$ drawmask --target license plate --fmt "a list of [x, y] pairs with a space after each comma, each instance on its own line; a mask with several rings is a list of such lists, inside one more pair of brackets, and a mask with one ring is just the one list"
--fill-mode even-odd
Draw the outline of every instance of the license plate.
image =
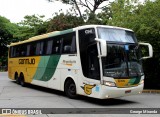
[[126, 94], [131, 93], [131, 90], [126, 90], [125, 92]]

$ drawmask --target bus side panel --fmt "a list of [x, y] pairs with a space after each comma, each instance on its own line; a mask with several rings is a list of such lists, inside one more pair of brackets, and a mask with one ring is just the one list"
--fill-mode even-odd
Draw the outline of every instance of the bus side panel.
[[8, 75], [10, 79], [14, 80], [15, 75], [16, 71], [18, 73], [19, 72], [18, 67], [19, 69], [18, 65], [19, 67], [19, 63], [17, 59], [13, 58], [9, 58], [8, 63]]
[[15, 73], [13, 69], [13, 59], [9, 58], [8, 59], [8, 77], [13, 80], [14, 80], [14, 77]]
[[77, 59], [77, 55], [75, 54], [74, 56], [73, 54], [71, 55], [65, 54], [67, 55], [62, 55], [61, 57], [58, 65], [57, 68], [58, 69], [60, 74], [60, 78], [58, 78], [60, 83], [60, 90], [64, 91], [64, 84], [66, 80], [66, 78], [72, 78], [77, 86], [77, 83], [79, 75], [78, 76], [79, 68], [78, 63], [79, 63]]
[[57, 68], [55, 71], [54, 75], [52, 77], [47, 83], [48, 83], [48, 87], [53, 89], [60, 90], [60, 79], [61, 81], [60, 76], [60, 69]]
[[91, 79], [84, 77], [83, 72], [82, 74], [80, 59], [78, 59], [78, 56], [62, 55], [58, 66], [57, 68], [60, 70], [60, 75], [61, 79], [59, 79], [61, 83], [61, 90], [64, 91], [64, 84], [67, 78], [72, 78], [76, 85], [77, 94], [86, 96], [91, 97], [99, 98], [97, 97], [99, 97], [101, 88], [99, 84], [100, 84], [100, 81], [98, 80]]
[[34, 76], [33, 75], [33, 79], [32, 84], [34, 84], [46, 87], [51, 87], [51, 84], [48, 83], [53, 80], [54, 77], [53, 77], [56, 73], [56, 75], [58, 74], [56, 70], [57, 70], [57, 66], [60, 58], [62, 56], [60, 55], [54, 55], [50, 56], [41, 56], [41, 59], [36, 72]]
[[14, 80], [15, 73], [19, 73], [18, 74], [19, 77], [21, 72], [24, 76], [25, 80], [25, 82], [30, 83], [31, 83], [33, 77], [36, 72], [38, 65], [40, 61], [40, 57], [24, 57], [22, 58], [9, 58], [8, 63], [9, 63], [8, 65], [9, 71], [8, 69], [9, 78]]

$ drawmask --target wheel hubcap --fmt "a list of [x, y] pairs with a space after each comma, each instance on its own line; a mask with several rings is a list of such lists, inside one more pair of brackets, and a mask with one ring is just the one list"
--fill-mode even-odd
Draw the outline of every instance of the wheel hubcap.
[[75, 86], [76, 85], [72, 84], [69, 86], [69, 90], [71, 94], [75, 94], [76, 88], [75, 90]]

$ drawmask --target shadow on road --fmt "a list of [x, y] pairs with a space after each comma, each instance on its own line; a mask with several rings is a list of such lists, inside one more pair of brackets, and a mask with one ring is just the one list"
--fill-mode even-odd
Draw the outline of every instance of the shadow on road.
[[103, 106], [109, 106], [120, 105], [124, 105], [128, 104], [137, 103], [132, 101], [122, 99], [118, 98], [120, 99], [116, 98], [112, 99], [113, 98], [109, 99], [97, 99], [88, 97], [80, 96], [79, 95], [79, 100], [84, 100], [82, 101], [86, 102], [98, 105]]
[[[76, 99], [72, 99], [72, 100], [76, 100], [83, 101], [85, 102], [94, 104], [102, 106], [107, 106], [120, 105], [124, 105], [128, 104], [137, 103], [137, 102], [127, 100], [118, 98], [110, 99], [99, 99], [83, 96], [79, 95]], [[68, 98], [63, 91], [60, 91], [52, 89], [39, 86], [30, 84], [27, 84], [26, 87], [31, 89], [34, 90], [40, 91], [42, 92], [49, 93], [60, 96], [67, 98]], [[15, 83], [17, 82], [13, 81], [11, 82]]]

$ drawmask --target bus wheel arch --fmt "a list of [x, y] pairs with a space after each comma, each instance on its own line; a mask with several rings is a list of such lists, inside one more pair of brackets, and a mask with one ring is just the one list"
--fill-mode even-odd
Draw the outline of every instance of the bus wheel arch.
[[20, 83], [18, 75], [18, 72], [15, 72], [14, 79], [15, 79], [17, 84], [21, 84]]
[[72, 98], [72, 99], [77, 97], [77, 91], [75, 81], [70, 77], [66, 78], [66, 79], [64, 83], [64, 91], [66, 95], [70, 98]]
[[19, 78], [20, 85], [23, 87], [26, 85], [24, 76], [22, 72], [21, 71]]

